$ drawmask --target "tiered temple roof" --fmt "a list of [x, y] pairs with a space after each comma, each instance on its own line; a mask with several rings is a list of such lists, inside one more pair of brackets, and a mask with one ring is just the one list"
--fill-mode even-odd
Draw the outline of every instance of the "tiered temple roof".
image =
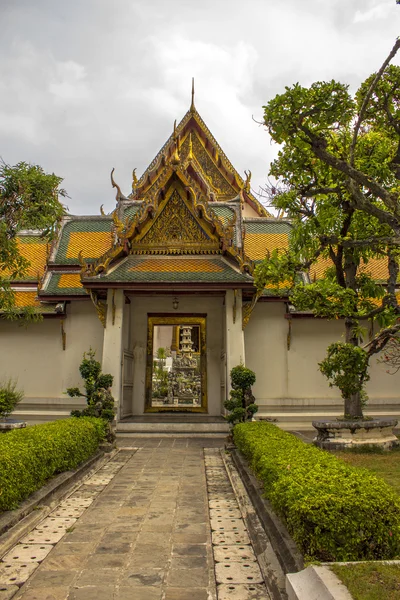
[[50, 247], [37, 234], [21, 235], [19, 241], [21, 252], [31, 263], [27, 278], [22, 282], [12, 282], [17, 290], [19, 306], [30, 305], [41, 307], [44, 313], [61, 301], [93, 297], [93, 293], [104, 297], [106, 288], [119, 286], [129, 289], [164, 289], [170, 284], [183, 288], [224, 289], [231, 287], [254, 290], [252, 275], [255, 263], [275, 248], [287, 248], [291, 227], [289, 222], [272, 217], [252, 193], [250, 186], [251, 172], [245, 172], [245, 179], [238, 174], [196, 110], [193, 100], [191, 107], [140, 178], [133, 173], [132, 191], [124, 195], [111, 174], [112, 185], [117, 189], [115, 210], [109, 215], [89, 216], [67, 216], [61, 224], [57, 238]]

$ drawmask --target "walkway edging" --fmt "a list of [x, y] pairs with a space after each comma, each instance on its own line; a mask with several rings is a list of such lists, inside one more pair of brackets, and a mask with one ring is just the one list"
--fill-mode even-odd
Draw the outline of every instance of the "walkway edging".
[[231, 455], [224, 455], [221, 450], [222, 457], [244, 519], [263, 577], [271, 596], [275, 600], [286, 600], [285, 583], [285, 574], [275, 553], [270, 540], [259, 518], [241, 477], [233, 462]]
[[326, 566], [310, 566], [305, 569], [297, 573], [286, 574], [286, 589], [288, 596], [288, 600], [352, 600], [352, 597], [346, 587], [332, 571]]
[[243, 457], [237, 449], [232, 449], [231, 453], [234, 464], [240, 475], [255, 509], [257, 515], [270, 541], [274, 551], [285, 574], [300, 572], [304, 567], [304, 561], [295, 543], [289, 534], [286, 528], [273, 511], [269, 503], [262, 495], [260, 484], [250, 471]]

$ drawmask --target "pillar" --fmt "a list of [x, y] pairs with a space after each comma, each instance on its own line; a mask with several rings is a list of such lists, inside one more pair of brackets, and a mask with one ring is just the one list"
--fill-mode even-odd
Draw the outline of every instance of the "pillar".
[[108, 288], [107, 295], [107, 305], [106, 326], [104, 332], [103, 350], [102, 369], [103, 373], [110, 373], [114, 378], [112, 392], [117, 410], [117, 420], [119, 420], [121, 412], [122, 392], [122, 374], [123, 352], [123, 334], [122, 336], [124, 301], [124, 291], [121, 289], [114, 290]]
[[230, 372], [232, 368], [240, 364], [245, 364], [245, 355], [244, 332], [242, 328], [242, 290], [227, 290], [225, 297], [225, 317], [226, 347], [226, 394], [228, 398], [231, 389], [230, 380]]

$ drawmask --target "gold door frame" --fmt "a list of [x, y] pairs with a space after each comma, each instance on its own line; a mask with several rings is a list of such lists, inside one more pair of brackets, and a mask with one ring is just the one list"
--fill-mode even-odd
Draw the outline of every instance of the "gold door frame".
[[[206, 336], [206, 315], [202, 314], [173, 314], [148, 314], [147, 346], [145, 404], [145, 412], [199, 412], [204, 413], [208, 412], [207, 393]], [[154, 326], [163, 325], [177, 326], [182, 324], [197, 325], [200, 329], [200, 365], [201, 387], [201, 406], [192, 407], [170, 406], [152, 406], [152, 386], [153, 354]]]

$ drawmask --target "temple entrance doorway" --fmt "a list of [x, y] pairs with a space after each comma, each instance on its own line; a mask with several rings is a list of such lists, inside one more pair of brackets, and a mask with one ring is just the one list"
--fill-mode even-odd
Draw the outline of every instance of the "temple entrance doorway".
[[206, 356], [206, 315], [167, 315], [148, 315], [146, 378], [146, 401], [145, 412], [207, 412], [207, 379]]

